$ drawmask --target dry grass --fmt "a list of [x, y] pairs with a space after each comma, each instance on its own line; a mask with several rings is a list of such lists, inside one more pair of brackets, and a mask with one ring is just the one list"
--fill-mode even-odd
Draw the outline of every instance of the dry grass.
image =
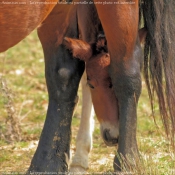
[[6, 110], [7, 116], [5, 123], [6, 126], [4, 131], [2, 132], [0, 132], [0, 137], [1, 139], [7, 141], [5, 142], [11, 143], [17, 141], [21, 141], [21, 129], [19, 121], [20, 121], [19, 118], [16, 113], [15, 107], [13, 101], [13, 95], [11, 89], [9, 89], [5, 80], [1, 75], [0, 80], [1, 85], [0, 88], [3, 99], [4, 106]]
[[[44, 76], [44, 66], [42, 50], [35, 31], [19, 44], [13, 48], [6, 52], [4, 60], [4, 54], [0, 54], [0, 76], [3, 76], [6, 81], [6, 86], [8, 89], [12, 89], [14, 96], [10, 99], [12, 103], [11, 104], [15, 110], [15, 115], [18, 117], [21, 129], [21, 141], [10, 143], [5, 139], [1, 138], [0, 143], [0, 171], [7, 172], [11, 171], [20, 172], [26, 172], [36, 148], [45, 117], [47, 105], [47, 94]], [[138, 107], [138, 129], [137, 135], [140, 153], [142, 157], [140, 162], [135, 163], [131, 170], [132, 173], [138, 175], [171, 175], [175, 174], [175, 156], [164, 134], [163, 127], [158, 117], [158, 106], [155, 106], [157, 113], [155, 114], [157, 119], [157, 126], [154, 124], [147, 93], [145, 89], [145, 85], [143, 81], [143, 90]], [[100, 137], [99, 125], [97, 121], [95, 121], [96, 126], [94, 131], [93, 140], [94, 140], [93, 149], [90, 155], [89, 172], [91, 174], [95, 174], [104, 172], [110, 174], [113, 170], [113, 159], [116, 153], [116, 149], [108, 147], [105, 145]], [[6, 100], [8, 96], [4, 98], [4, 94], [1, 90], [0, 99], [0, 133], [4, 133], [7, 129], [6, 121], [9, 115], [6, 106]], [[81, 104], [81, 99], [75, 113], [72, 124], [72, 150], [74, 153], [75, 147], [75, 140], [80, 118]], [[8, 90], [7, 94], [11, 94], [11, 90]], [[81, 96], [81, 89], [78, 94]]]

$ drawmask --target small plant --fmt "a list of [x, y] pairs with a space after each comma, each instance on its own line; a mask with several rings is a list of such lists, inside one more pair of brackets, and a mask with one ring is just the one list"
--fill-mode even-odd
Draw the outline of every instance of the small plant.
[[[161, 169], [159, 165], [158, 160], [156, 160], [156, 158], [149, 155], [150, 156], [143, 155], [145, 154], [140, 154], [139, 158], [136, 154], [133, 153], [133, 158], [129, 157], [131, 156], [126, 156], [126, 158], [122, 155], [117, 154], [117, 156], [119, 160], [121, 165], [120, 167], [122, 171], [123, 172], [119, 174], [122, 175], [162, 175], [174, 175], [175, 171], [174, 167], [174, 163], [171, 167], [171, 169], [169, 165], [169, 169], [168, 167], [163, 167], [163, 169], [167, 168], [165, 174], [165, 171]], [[172, 151], [172, 156], [174, 156], [173, 152]], [[173, 158], [172, 159], [173, 161]]]
[[3, 139], [8, 142], [20, 141], [21, 139], [21, 130], [19, 122], [19, 119], [16, 113], [15, 107], [13, 101], [13, 94], [11, 90], [7, 85], [6, 81], [5, 80], [1, 75], [0, 77], [0, 93], [2, 94], [4, 106], [7, 113], [7, 117], [5, 123], [6, 123], [4, 132], [3, 130], [2, 132], [2, 126], [0, 126], [1, 130], [0, 131], [0, 135], [1, 139]]

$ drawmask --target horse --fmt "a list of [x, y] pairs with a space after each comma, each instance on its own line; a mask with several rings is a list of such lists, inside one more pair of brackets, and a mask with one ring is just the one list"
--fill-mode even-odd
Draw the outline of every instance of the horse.
[[[88, 43], [82, 40], [65, 37], [63, 41], [63, 45], [72, 52], [73, 57], [85, 61], [86, 65], [86, 75], [86, 84], [89, 86], [97, 118], [101, 124], [100, 126], [101, 134], [105, 144], [108, 146], [113, 146], [118, 143], [118, 140], [112, 139], [109, 135], [115, 137], [115, 134], [119, 134], [116, 125], [117, 127], [119, 118], [115, 119], [118, 114], [118, 108], [116, 108], [118, 102], [114, 95], [114, 91], [112, 87], [113, 86], [109, 75], [108, 70], [110, 63], [110, 56], [108, 52], [107, 46], [107, 42], [105, 36], [100, 34], [97, 38], [97, 43]], [[92, 131], [89, 132], [91, 122], [88, 122], [93, 118], [87, 111], [87, 114], [82, 115], [81, 124], [86, 127], [86, 131], [81, 128], [79, 129], [76, 146], [77, 148], [70, 167], [70, 172], [77, 172], [86, 171], [88, 167], [88, 153], [90, 152], [92, 143], [90, 142], [92, 137]], [[145, 28], [141, 28], [139, 31], [139, 40], [141, 45], [144, 45], [145, 40], [147, 32]], [[83, 91], [82, 96], [87, 95], [88, 91], [85, 92], [86, 87], [83, 87]], [[143, 59], [141, 59], [139, 64], [142, 64]], [[106, 133], [102, 132], [105, 127]], [[109, 133], [112, 129], [113, 133]], [[82, 134], [82, 132], [86, 132], [86, 134]], [[81, 111], [84, 112], [84, 107]], [[141, 54], [139, 58], [142, 58]], [[86, 100], [86, 106], [88, 104]], [[115, 128], [111, 128], [112, 125]], [[107, 134], [104, 137], [103, 134]], [[134, 53], [138, 54], [139, 52]]]
[[87, 83], [90, 88], [91, 92], [92, 100], [94, 107], [95, 112], [99, 121], [101, 125], [100, 128], [102, 137], [107, 146], [113, 146], [118, 143], [117, 137], [119, 133], [118, 132], [118, 119], [118, 115], [117, 100], [112, 89], [112, 83], [108, 73], [108, 67], [110, 63], [110, 57], [105, 47], [105, 43], [104, 38], [102, 38], [98, 39], [97, 43], [90, 44], [83, 41], [69, 38], [66, 37], [63, 42], [63, 43], [68, 49], [72, 50], [73, 56], [73, 57], [78, 58], [86, 62]]
[[[103, 130], [106, 129], [106, 135], [110, 132], [111, 128], [108, 126], [113, 126], [113, 133], [118, 132], [117, 127], [115, 131], [115, 123], [117, 125], [115, 118], [118, 112], [117, 107], [116, 109], [117, 100], [114, 95], [114, 91], [112, 91], [112, 85], [107, 71], [110, 61], [109, 53], [107, 53], [107, 49], [104, 36], [97, 39], [97, 43], [89, 44], [83, 41], [69, 38], [64, 38], [63, 44], [70, 50], [72, 50], [73, 57], [78, 58], [86, 62], [86, 75], [87, 73], [86, 83], [90, 88], [92, 96], [92, 101], [95, 108], [94, 109], [98, 120], [101, 121], [101, 127], [100, 125], [101, 134], [104, 134]], [[80, 144], [79, 140], [77, 139], [77, 151], [76, 151], [70, 166], [70, 172], [77, 172], [86, 171], [88, 167], [88, 154], [90, 151], [89, 147], [87, 140], [88, 137], [82, 137], [82, 133], [80, 138], [86, 142], [81, 142], [81, 148], [78, 144]], [[112, 142], [117, 144], [117, 140], [105, 140], [109, 138], [107, 136], [102, 135], [104, 142], [109, 146], [113, 146]], [[81, 123], [91, 123], [84, 120], [82, 115], [81, 121], [85, 121]], [[88, 130], [83, 131], [89, 133]], [[103, 102], [105, 99], [105, 103]], [[83, 150], [82, 152], [82, 148], [84, 148]], [[94, 86], [93, 81], [95, 84]], [[107, 115], [105, 115], [108, 114], [108, 118]]]
[[[62, 45], [62, 41], [65, 36], [72, 38], [79, 38], [80, 32], [83, 40], [89, 43], [96, 41], [96, 37], [98, 32], [102, 27], [106, 36], [110, 59], [109, 73], [117, 102], [119, 121], [118, 125], [119, 134], [113, 138], [108, 133], [107, 137], [118, 141], [118, 154], [126, 158], [127, 156], [132, 157], [138, 153], [138, 149], [136, 139], [137, 114], [136, 112], [138, 100], [141, 92], [140, 59], [140, 54], [134, 54], [138, 51], [140, 52], [140, 46], [138, 34], [139, 21], [143, 18], [144, 25], [147, 31], [144, 56], [144, 72], [152, 106], [153, 107], [155, 94], [157, 95], [159, 104], [161, 117], [165, 127], [166, 132], [170, 139], [174, 140], [175, 124], [175, 118], [173, 106], [175, 99], [173, 91], [175, 85], [174, 80], [174, 76], [175, 72], [174, 67], [174, 35], [175, 24], [172, 22], [175, 16], [173, 0], [165, 1], [167, 0], [159, 1], [133, 0], [129, 2], [126, 0], [120, 0], [116, 3], [115, 1], [102, 1], [103, 5], [94, 0], [94, 5], [83, 5], [83, 1], [73, 1], [74, 4], [62, 5], [58, 4], [54, 6], [53, 10], [44, 10], [50, 13], [37, 22], [33, 18], [28, 21], [34, 20], [36, 27], [42, 22], [38, 29], [38, 34], [44, 51], [45, 59], [45, 69], [49, 98], [49, 104], [46, 119], [39, 143], [38, 147], [33, 158], [28, 172], [54, 172], [67, 172], [69, 155], [71, 130], [70, 132], [71, 119], [75, 105], [77, 101], [77, 91], [79, 82], [85, 67], [84, 62], [73, 58], [70, 52]], [[16, 20], [21, 21], [24, 19], [20, 12], [20, 7], [17, 12], [12, 13], [11, 17], [3, 15], [6, 23], [16, 14]], [[119, 159], [117, 155], [114, 159], [114, 171], [121, 171]], [[0, 9], [0, 14], [5, 14], [8, 10], [7, 7]], [[7, 28], [3, 28], [3, 35], [9, 34]], [[4, 45], [11, 38], [5, 38], [3, 43], [0, 47]], [[23, 26], [17, 31], [19, 32], [18, 41], [23, 38], [20, 34], [20, 30]], [[3, 51], [12, 45], [8, 44], [0, 51]], [[37, 20], [41, 14], [41, 12], [34, 15]]]

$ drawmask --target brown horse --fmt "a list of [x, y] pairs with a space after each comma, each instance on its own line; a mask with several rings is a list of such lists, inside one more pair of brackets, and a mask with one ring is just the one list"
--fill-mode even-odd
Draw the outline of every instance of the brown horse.
[[[78, 58], [86, 62], [87, 83], [90, 88], [93, 103], [96, 115], [100, 123], [100, 128], [102, 137], [107, 146], [115, 146], [118, 142], [117, 138], [119, 134], [118, 127], [119, 122], [118, 107], [118, 103], [116, 98], [114, 94], [113, 86], [109, 75], [108, 70], [110, 63], [110, 58], [109, 54], [107, 50], [107, 45], [105, 36], [100, 34], [97, 39], [97, 43], [88, 43], [81, 40], [68, 38], [64, 38], [63, 43], [72, 53], [74, 58]], [[79, 145], [77, 144], [78, 149], [75, 154], [72, 161], [70, 171], [82, 171], [82, 168], [86, 169], [88, 166], [88, 156], [87, 151], [89, 153], [90, 149], [84, 149], [88, 148], [88, 144], [86, 140], [90, 131], [86, 130], [87, 134], [85, 139], [84, 137], [84, 142]], [[140, 43], [144, 46], [145, 39], [147, 32], [145, 28], [139, 29], [139, 35]], [[83, 137], [82, 130], [79, 134], [79, 139]], [[90, 123], [87, 121], [83, 121], [83, 118], [81, 118], [81, 123], [85, 122]], [[77, 139], [77, 143], [80, 143], [80, 140]], [[139, 62], [142, 63], [143, 59]], [[142, 58], [141, 54], [139, 58]], [[85, 126], [88, 124], [84, 124]]]
[[[107, 48], [106, 41], [104, 35], [97, 38], [97, 43], [89, 44], [81, 40], [73, 39], [65, 37], [63, 43], [66, 47], [72, 51], [74, 57], [86, 61], [86, 69], [88, 77], [88, 84], [90, 88], [92, 95], [93, 99], [92, 99], [97, 117], [100, 122], [100, 126], [102, 137], [107, 145], [111, 145], [112, 146], [117, 144], [117, 140], [111, 140], [103, 134], [108, 134], [103, 131], [108, 130], [114, 139], [118, 137], [118, 127], [115, 127], [118, 123], [116, 119], [117, 105], [113, 102], [117, 100], [116, 99], [113, 90], [112, 92], [112, 85], [110, 79], [108, 72], [108, 68], [110, 61], [109, 55], [107, 52]], [[81, 123], [76, 142], [76, 151], [71, 163], [70, 168], [70, 172], [78, 172], [84, 174], [83, 172], [88, 169], [88, 154], [92, 148], [91, 145], [92, 130], [90, 129], [93, 127], [92, 118], [90, 115], [90, 110], [82, 115], [81, 119]], [[87, 108], [90, 104], [87, 97], [86, 97], [86, 103], [84, 102]], [[85, 79], [83, 74], [84, 83], [87, 87], [87, 75]], [[85, 96], [90, 95], [87, 88], [86, 93], [81, 95]], [[84, 87], [83, 92], [85, 92], [86, 87]], [[93, 83], [95, 80], [95, 87]], [[111, 86], [109, 89], [109, 84], [111, 84]], [[112, 97], [114, 101], [110, 99]], [[88, 108], [86, 111], [90, 109]], [[108, 110], [111, 109], [111, 111]]]
[[[38, 29], [38, 34], [43, 47], [45, 58], [45, 67], [46, 79], [49, 96], [49, 104], [45, 124], [43, 129], [38, 147], [30, 166], [29, 171], [48, 172], [66, 172], [68, 168], [68, 163], [70, 143], [70, 134], [71, 118], [76, 101], [76, 97], [79, 81], [84, 70], [84, 62], [74, 59], [71, 54], [62, 44], [62, 39], [66, 36], [73, 38], [78, 38], [80, 33], [83, 40], [89, 43], [96, 42], [96, 37], [103, 27], [107, 41], [110, 58], [109, 74], [111, 79], [114, 91], [118, 104], [119, 126], [119, 137], [112, 139], [118, 140], [118, 153], [126, 158], [128, 154], [132, 157], [138, 151], [136, 139], [136, 135], [137, 113], [136, 115], [137, 104], [141, 91], [140, 61], [141, 51], [138, 34], [139, 18], [139, 0], [126, 0], [110, 1], [111, 5], [107, 4], [102, 5], [94, 0], [95, 5], [84, 5], [80, 0], [80, 4], [76, 5], [63, 5], [57, 4], [51, 12], [54, 5], [41, 4], [42, 10], [36, 5], [30, 7], [30, 12], [28, 9], [29, 4], [26, 5], [26, 12], [19, 7], [11, 10], [16, 5], [4, 6], [0, 5], [0, 19], [1, 44], [2, 52], [19, 41], [24, 37], [43, 20], [42, 24]], [[175, 19], [174, 4], [174, 0], [152, 1], [140, 0], [140, 10], [143, 14], [143, 18], [145, 27], [148, 32], [145, 45], [145, 54], [144, 65], [145, 77], [153, 106], [153, 94], [157, 95], [160, 108], [161, 117], [164, 123], [167, 133], [174, 138], [175, 126], [175, 111], [173, 107], [175, 100], [173, 89], [175, 89], [175, 66], [174, 51], [175, 25], [173, 21]], [[117, 155], [114, 161], [114, 170], [120, 170], [120, 165]], [[112, 138], [109, 132], [106, 137]], [[29, 30], [26, 30], [28, 25], [23, 24], [29, 24]], [[27, 12], [28, 18], [24, 17]], [[37, 9], [36, 13], [31, 12]], [[16, 38], [13, 42], [13, 37]]]
[[[110, 63], [110, 57], [107, 48], [107, 43], [106, 39], [104, 35], [99, 35], [97, 39], [97, 43], [88, 43], [84, 41], [77, 39], [73, 39], [66, 37], [64, 38], [63, 43], [72, 53], [74, 58], [78, 58], [86, 62], [87, 83], [90, 88], [93, 103], [96, 115], [100, 123], [100, 128], [102, 137], [107, 146], [115, 146], [118, 142], [119, 131], [118, 130], [119, 120], [118, 107], [118, 103], [116, 98], [114, 92], [113, 86], [108, 71]], [[147, 32], [145, 28], [139, 29], [139, 40], [141, 44], [144, 44]], [[143, 60], [142, 57], [142, 53], [139, 47], [135, 54], [140, 54], [140, 64]]]
[[75, 39], [65, 38], [63, 43], [65, 44], [68, 49], [72, 50], [73, 56], [82, 60], [86, 62], [86, 64], [87, 84], [89, 85], [91, 92], [92, 100], [94, 107], [95, 112], [100, 123], [100, 128], [102, 137], [107, 146], [114, 146], [118, 143], [118, 139], [117, 139], [119, 134], [118, 127], [119, 122], [118, 119], [118, 103], [113, 90], [112, 87], [112, 83], [108, 73], [108, 68], [110, 64], [110, 58], [105, 42], [105, 38], [101, 36], [100, 38], [99, 36], [97, 43], [89, 44], [83, 41]]

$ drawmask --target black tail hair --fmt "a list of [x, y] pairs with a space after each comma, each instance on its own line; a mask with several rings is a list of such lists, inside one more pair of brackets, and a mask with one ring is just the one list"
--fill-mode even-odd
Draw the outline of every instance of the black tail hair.
[[144, 22], [144, 26], [148, 31], [145, 43], [144, 52], [144, 75], [148, 90], [149, 95], [151, 102], [153, 112], [154, 110], [154, 103], [156, 95], [158, 100], [161, 118], [163, 122], [167, 135], [170, 136], [172, 143], [174, 143], [175, 133], [175, 0], [140, 0], [140, 9]]

